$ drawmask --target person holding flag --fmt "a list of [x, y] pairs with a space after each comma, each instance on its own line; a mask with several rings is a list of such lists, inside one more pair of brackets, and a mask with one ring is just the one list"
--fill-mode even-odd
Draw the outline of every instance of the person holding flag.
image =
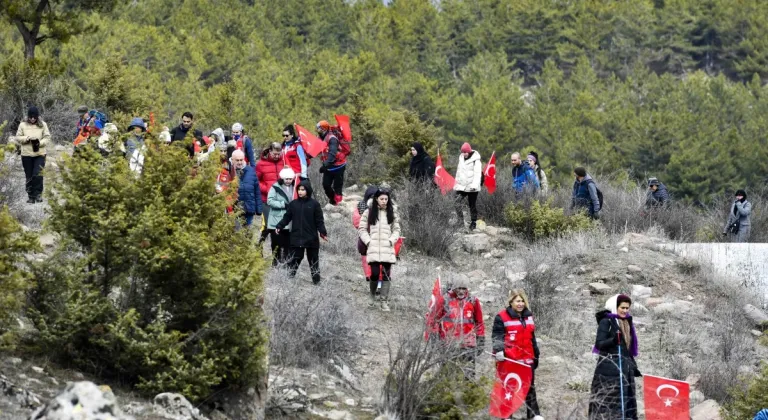
[[527, 294], [521, 288], [510, 291], [507, 307], [501, 310], [495, 317], [492, 330], [493, 350], [495, 359], [499, 362], [503, 362], [508, 359], [522, 363], [530, 367], [530, 382], [525, 399], [527, 419], [542, 420], [536, 396], [533, 373], [538, 366], [539, 357], [540, 353], [535, 336], [535, 325], [533, 316], [530, 310]]
[[456, 210], [460, 220], [463, 225], [463, 218], [462, 203], [466, 197], [468, 201], [470, 212], [470, 221], [469, 230], [475, 230], [478, 216], [476, 204], [478, 195], [481, 187], [482, 167], [480, 153], [472, 149], [470, 144], [466, 142], [461, 146], [459, 160], [456, 172], [454, 190], [456, 193]]
[[637, 420], [638, 416], [635, 392], [635, 382], [634, 378], [642, 376], [637, 367], [635, 359], [638, 353], [638, 341], [629, 310], [632, 302], [629, 296], [619, 294], [608, 299], [604, 309], [596, 313], [596, 318], [598, 326], [593, 352], [599, 355], [592, 382], [589, 405], [589, 420], [616, 419]]
[[300, 139], [297, 135], [293, 124], [289, 124], [284, 129], [282, 134], [283, 138], [282, 149], [282, 155], [286, 165], [290, 167], [302, 180], [308, 179], [307, 169], [309, 165], [309, 161], [306, 154]]
[[459, 359], [468, 364], [469, 368], [465, 375], [468, 379], [474, 378], [476, 356], [482, 353], [485, 346], [485, 325], [480, 301], [470, 294], [466, 284], [460, 283], [449, 290], [442, 298], [436, 308], [434, 319], [440, 322], [438, 333], [441, 339], [446, 341], [455, 340], [460, 349]]

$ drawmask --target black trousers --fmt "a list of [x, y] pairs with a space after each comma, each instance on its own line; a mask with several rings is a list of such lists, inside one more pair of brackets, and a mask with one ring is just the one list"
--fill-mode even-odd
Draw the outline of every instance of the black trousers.
[[478, 217], [476, 204], [479, 192], [472, 192], [456, 191], [456, 210], [459, 217], [460, 221], [463, 221], [463, 202], [466, 197], [468, 201], [470, 212], [471, 222], [476, 222]]
[[324, 173], [322, 182], [324, 191], [329, 200], [332, 204], [336, 204], [335, 196], [337, 195], [341, 196], [343, 191], [344, 175], [346, 166], [332, 171], [328, 170]]
[[317, 284], [320, 282], [319, 259], [319, 248], [292, 247], [290, 252], [291, 254], [291, 259], [289, 265], [289, 273], [291, 277], [295, 276], [304, 257], [305, 251], [310, 268], [313, 283]]
[[[260, 238], [259, 242], [263, 242], [271, 233], [274, 229], [267, 229], [267, 223], [269, 216], [270, 207], [263, 201], [263, 211], [262, 215], [264, 222], [263, 228], [260, 233]], [[272, 250], [274, 251], [274, 246]]]
[[25, 173], [26, 181], [26, 191], [29, 199], [36, 199], [42, 196], [44, 184], [43, 183], [43, 174], [42, 172], [45, 166], [46, 156], [22, 156], [22, 165]]
[[290, 250], [289, 252], [290, 244], [290, 232], [285, 229], [281, 230], [279, 234], [276, 233], [274, 229], [268, 229], [271, 244], [270, 244], [273, 257], [272, 265], [276, 266], [281, 263], [288, 261]]
[[525, 399], [527, 418], [530, 419], [537, 415], [540, 415], [540, 411], [537, 400], [535, 386], [535, 371], [536, 370], [532, 371], [532, 375], [530, 387]]
[[372, 294], [376, 294], [378, 283], [379, 280], [384, 281], [391, 281], [391, 271], [392, 263], [381, 263], [375, 262], [368, 265], [371, 267], [371, 275], [369, 283], [370, 293]]

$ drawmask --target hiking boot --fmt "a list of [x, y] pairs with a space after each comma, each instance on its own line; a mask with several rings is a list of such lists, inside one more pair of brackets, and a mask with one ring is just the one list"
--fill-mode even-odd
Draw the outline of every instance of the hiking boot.
[[319, 274], [314, 274], [316, 275], [312, 275], [312, 281], [314, 285], [319, 285], [321, 281], [321, 278]]
[[470, 231], [474, 231], [476, 228], [476, 223], [477, 222], [473, 221], [469, 224], [469, 229]]
[[31, 198], [31, 196], [26, 202], [26, 203], [31, 204], [35, 203], [35, 198]]
[[338, 194], [334, 197], [336, 207], [339, 204], [343, 201], [343, 196]]
[[390, 281], [383, 281], [381, 284], [381, 310], [384, 312], [389, 312], [390, 308], [388, 304], [389, 296], [390, 285]]
[[37, 203], [41, 203], [43, 202], [43, 198], [39, 196], [35, 199], [36, 204]]

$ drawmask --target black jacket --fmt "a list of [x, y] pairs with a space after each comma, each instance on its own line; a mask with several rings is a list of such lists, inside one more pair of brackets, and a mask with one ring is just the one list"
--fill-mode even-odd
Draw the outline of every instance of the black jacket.
[[424, 148], [420, 143], [416, 142], [411, 145], [417, 150], [417, 155], [412, 157], [409, 170], [409, 180], [416, 182], [433, 182], [435, 171], [435, 165], [431, 157], [427, 153]]
[[286, 212], [281, 221], [277, 224], [276, 229], [282, 230], [290, 223], [292, 223], [290, 234], [290, 243], [291, 247], [311, 248], [319, 248], [320, 243], [318, 233], [324, 236], [327, 235], [322, 209], [319, 203], [312, 198], [312, 188], [308, 180], [304, 180], [300, 182], [299, 186], [304, 186], [308, 195], [304, 198], [297, 198], [289, 203]]
[[[595, 371], [595, 375], [599, 375], [613, 377], [619, 377], [618, 360], [619, 349], [621, 349], [622, 370], [624, 375], [628, 377], [641, 376], [634, 359], [623, 338], [619, 344], [618, 336], [619, 328], [616, 320], [606, 316], [610, 311], [604, 310], [596, 313], [596, 318], [598, 325], [594, 347], [598, 350], [600, 356]], [[632, 325], [632, 317], [627, 317], [628, 322]]]
[[[496, 353], [504, 350], [504, 341], [506, 330], [504, 323], [500, 315], [497, 314], [494, 319], [492, 330], [492, 340], [493, 352]], [[525, 318], [532, 316], [532, 312], [526, 308], [522, 314], [518, 314], [512, 307], [509, 306], [505, 309], [512, 319], [520, 320], [524, 325], [525, 321]], [[533, 367], [535, 370], [538, 366], [540, 352], [535, 335], [533, 332], [532, 337], [532, 341], [534, 353], [534, 362]]]
[[[183, 141], [186, 137], [189, 130], [184, 130], [182, 126], [180, 125], [173, 128], [170, 132], [171, 142]], [[200, 130], [194, 129], [193, 133], [194, 141], [198, 142], [201, 147], [204, 145], [203, 136], [202, 132]], [[187, 151], [191, 157], [194, 156], [194, 144], [187, 146]]]

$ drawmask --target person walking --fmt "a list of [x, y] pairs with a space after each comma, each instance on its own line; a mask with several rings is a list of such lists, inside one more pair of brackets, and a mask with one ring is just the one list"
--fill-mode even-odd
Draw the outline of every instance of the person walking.
[[473, 150], [470, 144], [465, 142], [460, 149], [460, 155], [455, 177], [456, 207], [457, 214], [461, 223], [463, 224], [463, 201], [467, 199], [470, 211], [470, 222], [469, 229], [473, 231], [476, 227], [476, 222], [478, 217], [476, 204], [481, 185], [482, 167], [481, 158], [479, 152]]
[[476, 297], [472, 296], [466, 284], [460, 283], [453, 287], [444, 294], [436, 310], [435, 317], [440, 323], [438, 331], [441, 339], [447, 342], [454, 341], [460, 349], [459, 359], [463, 362], [468, 364], [468, 368], [464, 375], [469, 379], [473, 379], [475, 375], [475, 360], [482, 352], [485, 346], [485, 324], [483, 318], [482, 305]]
[[[352, 216], [352, 223], [355, 230], [359, 230], [360, 222], [363, 213], [368, 209], [368, 202], [372, 200], [373, 196], [378, 190], [378, 186], [369, 186], [365, 191], [363, 199], [358, 202], [358, 204], [354, 210]], [[371, 277], [371, 268], [367, 261], [367, 250], [358, 234], [358, 251], [361, 255], [362, 265], [364, 274], [366, 281], [370, 281]]]
[[533, 171], [538, 181], [539, 187], [539, 191], [545, 196], [548, 192], [548, 180], [545, 173], [541, 167], [538, 154], [534, 151], [530, 151], [527, 157], [527, 159], [529, 166]]
[[190, 158], [194, 157], [195, 151], [194, 143], [197, 142], [201, 148], [204, 144], [202, 131], [193, 128], [194, 122], [194, 115], [188, 111], [183, 113], [179, 126], [173, 128], [169, 133], [171, 143], [178, 142], [184, 142], [191, 129], [193, 137], [192, 143], [187, 146], [186, 148]]
[[281, 221], [285, 214], [289, 203], [293, 200], [295, 174], [291, 168], [283, 168], [279, 174], [279, 178], [271, 187], [268, 193], [266, 201], [268, 209], [265, 213], [266, 223], [266, 230], [270, 236], [270, 244], [273, 257], [272, 266], [277, 266], [279, 263], [286, 262], [289, 255], [290, 237], [291, 223], [287, 224], [278, 234], [276, 231], [277, 224]]
[[284, 228], [290, 225], [290, 251], [289, 274], [293, 279], [297, 272], [305, 253], [309, 263], [313, 284], [318, 285], [321, 280], [319, 264], [319, 240], [318, 235], [327, 241], [328, 237], [321, 206], [312, 196], [313, 190], [308, 180], [302, 180], [297, 187], [297, 198], [289, 203], [281, 221], [275, 227], [275, 231], [279, 236]]
[[323, 174], [323, 178], [322, 183], [324, 191], [330, 203], [337, 206], [343, 200], [343, 192], [344, 176], [346, 168], [347, 156], [342, 150], [339, 137], [340, 135], [332, 130], [329, 122], [323, 120], [318, 122], [316, 126], [317, 132], [320, 138], [325, 142], [326, 146], [321, 156], [323, 163], [319, 171]]
[[578, 167], [573, 170], [576, 177], [573, 188], [571, 209], [582, 209], [586, 210], [590, 218], [599, 220], [600, 216], [601, 205], [596, 184], [592, 178], [583, 167]]
[[282, 134], [283, 138], [283, 156], [286, 165], [290, 166], [293, 171], [300, 176], [302, 180], [308, 179], [307, 169], [309, 165], [309, 160], [302, 145], [300, 139], [296, 136], [294, 125], [287, 125], [284, 129]]
[[493, 350], [496, 360], [502, 361], [506, 358], [520, 362], [530, 366], [532, 370], [531, 382], [530, 387], [525, 399], [527, 419], [543, 420], [537, 401], [535, 383], [535, 370], [538, 366], [540, 353], [535, 336], [535, 325], [534, 318], [531, 312], [527, 295], [522, 289], [515, 289], [510, 292], [508, 300], [508, 306], [500, 311], [495, 317], [492, 329]]
[[146, 130], [145, 122], [141, 117], [136, 117], [132, 119], [128, 128], [128, 136], [124, 143], [126, 157], [129, 161], [129, 166], [132, 171], [140, 174], [143, 168], [144, 158], [144, 137]]
[[635, 389], [635, 377], [642, 377], [634, 359], [638, 354], [638, 341], [630, 312], [631, 298], [620, 293], [608, 299], [604, 309], [595, 314], [598, 325], [593, 352], [599, 355], [592, 382], [589, 405], [589, 420], [611, 420], [618, 419], [637, 420], [638, 416]]
[[19, 124], [16, 134], [14, 138], [14, 142], [20, 145], [21, 158], [26, 180], [25, 186], [28, 197], [27, 203], [38, 203], [43, 201], [42, 196], [44, 188], [43, 170], [45, 166], [47, 151], [46, 147], [50, 141], [51, 135], [48, 126], [42, 119], [38, 108], [32, 105], [27, 112], [27, 118]]
[[358, 229], [359, 236], [366, 249], [367, 261], [371, 269], [371, 274], [369, 283], [371, 306], [375, 306], [377, 299], [380, 303], [381, 310], [385, 312], [391, 311], [388, 304], [391, 281], [391, 268], [397, 261], [395, 249], [395, 244], [400, 236], [400, 221], [389, 190], [380, 188], [375, 193], [361, 217]]
[[234, 166], [239, 180], [237, 202], [243, 211], [244, 223], [245, 227], [250, 227], [255, 216], [261, 216], [262, 212], [262, 205], [261, 196], [258, 179], [254, 168], [246, 164], [244, 152], [237, 150], [232, 154], [232, 162]]
[[657, 208], [663, 208], [667, 206], [669, 202], [669, 194], [665, 185], [656, 178], [651, 176], [648, 181], [648, 188], [645, 205], [646, 209]]
[[417, 142], [413, 142], [410, 151], [412, 156], [409, 169], [409, 178], [411, 182], [430, 184], [433, 184], [433, 180], [435, 175], [435, 165], [432, 159], [426, 151], [421, 143]]
[[735, 199], [731, 206], [726, 225], [723, 232], [723, 236], [731, 235], [731, 241], [739, 243], [746, 243], [749, 239], [751, 228], [751, 224], [750, 217], [752, 208], [752, 204], [747, 199], [747, 195], [744, 189], [738, 189], [735, 194]]
[[[256, 165], [256, 172], [261, 192], [262, 202], [266, 203], [270, 191], [272, 187], [280, 178], [279, 174], [285, 166], [282, 157], [282, 145], [279, 143], [271, 143], [269, 147], [263, 150], [260, 155], [260, 159]], [[270, 206], [265, 206], [263, 216], [265, 221], [264, 228], [261, 233], [260, 239], [260, 243], [264, 241], [269, 233], [266, 221], [269, 217]]]
[[248, 165], [255, 168], [257, 163], [255, 157], [253, 143], [251, 139], [245, 134], [243, 125], [237, 121], [231, 128], [231, 138], [235, 145], [235, 149], [243, 151]]
[[533, 169], [529, 165], [529, 161], [521, 161], [521, 155], [518, 151], [511, 155], [512, 171], [512, 186], [516, 193], [533, 192], [539, 189], [539, 183]]

